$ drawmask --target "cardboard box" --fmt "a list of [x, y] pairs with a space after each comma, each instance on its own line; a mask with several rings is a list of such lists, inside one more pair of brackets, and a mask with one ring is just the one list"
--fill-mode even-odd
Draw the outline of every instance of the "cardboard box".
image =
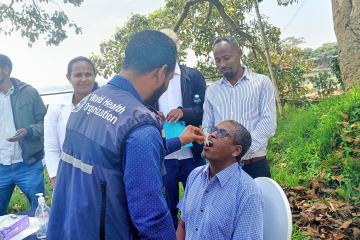
[[0, 240], [8, 240], [10, 239], [17, 234], [25, 229], [30, 225], [29, 218], [27, 215], [20, 215], [10, 214], [8, 215], [0, 216]]

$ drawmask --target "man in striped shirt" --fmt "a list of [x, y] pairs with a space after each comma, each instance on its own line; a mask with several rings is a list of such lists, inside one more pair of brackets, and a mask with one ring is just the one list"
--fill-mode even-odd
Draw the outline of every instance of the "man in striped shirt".
[[266, 76], [252, 72], [247, 68], [241, 65], [240, 60], [242, 52], [238, 45], [237, 41], [232, 37], [223, 37], [215, 40], [213, 47], [213, 52], [216, 65], [218, 70], [222, 73], [223, 77], [207, 88], [204, 105], [204, 113], [202, 126], [205, 130], [213, 127], [225, 120], [235, 120], [242, 124], [251, 134], [252, 140], [252, 145], [241, 161], [244, 171], [254, 178], [262, 176], [270, 177], [270, 171], [266, 155], [266, 149], [268, 141], [275, 133], [276, 127], [276, 116], [275, 95], [274, 88], [270, 79]]

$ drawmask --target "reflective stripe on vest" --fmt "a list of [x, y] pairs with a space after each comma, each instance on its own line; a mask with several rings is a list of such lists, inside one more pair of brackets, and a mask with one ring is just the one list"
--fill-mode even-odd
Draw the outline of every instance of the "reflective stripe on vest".
[[72, 156], [67, 154], [64, 152], [61, 153], [61, 158], [63, 161], [68, 163], [72, 165], [73, 167], [78, 168], [82, 171], [88, 174], [92, 174], [92, 172], [93, 166], [90, 165], [82, 162], [82, 161]]

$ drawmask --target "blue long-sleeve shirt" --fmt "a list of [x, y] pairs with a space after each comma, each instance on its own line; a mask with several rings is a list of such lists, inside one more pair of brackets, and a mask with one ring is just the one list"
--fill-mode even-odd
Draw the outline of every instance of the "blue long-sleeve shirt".
[[[126, 195], [130, 216], [142, 239], [175, 239], [175, 230], [173, 226], [172, 219], [165, 200], [161, 172], [162, 172], [161, 165], [164, 156], [167, 152], [165, 148], [159, 131], [153, 126], [149, 125], [145, 125], [133, 131], [129, 136], [126, 142], [126, 152], [124, 180]], [[181, 148], [179, 138], [175, 138], [167, 140], [167, 150], [172, 151]]]
[[[126, 140], [125, 154], [124, 181], [125, 191], [129, 212], [132, 222], [139, 232], [141, 239], [176, 239], [175, 230], [173, 226], [172, 220], [165, 198], [162, 177], [165, 173], [165, 169], [163, 164], [164, 156], [181, 148], [181, 144], [179, 138], [168, 139], [165, 144], [159, 131], [155, 126], [149, 125], [145, 125], [135, 129]], [[139, 94], [130, 82], [118, 75], [108, 82], [126, 91], [127, 91], [140, 101], [141, 99]]]

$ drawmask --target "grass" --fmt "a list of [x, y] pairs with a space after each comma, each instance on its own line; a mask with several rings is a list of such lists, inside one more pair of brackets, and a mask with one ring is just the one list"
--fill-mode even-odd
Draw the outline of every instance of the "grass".
[[[334, 134], [338, 127], [337, 122], [343, 121], [341, 113], [348, 113], [352, 107], [360, 102], [360, 87], [356, 87], [351, 91], [341, 96], [330, 98], [308, 108], [297, 108], [286, 105], [286, 119], [278, 120], [278, 127], [276, 136], [271, 139], [268, 150], [268, 157], [271, 162], [272, 168], [271, 168], [273, 177], [284, 186], [295, 186], [300, 185], [307, 186], [311, 180], [317, 178], [325, 168], [327, 181], [331, 179], [332, 174], [341, 175], [343, 180], [341, 185], [338, 186], [338, 191], [343, 193], [343, 198], [358, 197], [358, 192], [352, 186], [359, 186], [359, 178], [360, 168], [358, 159], [354, 159], [350, 155], [344, 156], [336, 156], [337, 146], [334, 146]], [[339, 171], [333, 173], [332, 166], [339, 166]]]
[[[28, 210], [30, 205], [26, 197], [22, 191], [17, 187], [15, 187], [14, 191], [9, 203], [8, 210], [9, 213], [13, 213], [24, 212]], [[51, 199], [50, 196], [52, 195], [52, 191], [50, 181], [45, 167], [44, 171], [45, 181], [45, 188], [46, 196], [45, 196], [48, 207], [51, 203]]]

